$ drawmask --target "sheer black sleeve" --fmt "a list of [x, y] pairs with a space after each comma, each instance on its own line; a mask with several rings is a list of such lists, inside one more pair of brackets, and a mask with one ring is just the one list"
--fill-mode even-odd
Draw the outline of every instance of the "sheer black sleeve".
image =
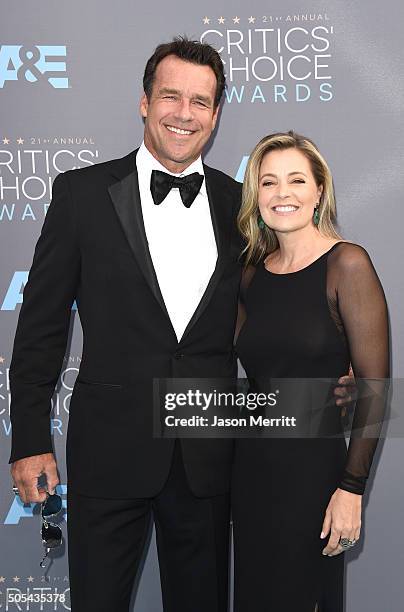
[[354, 412], [346, 465], [340, 488], [358, 494], [363, 494], [380, 433], [385, 412], [389, 372], [389, 345], [387, 305], [381, 284], [367, 252], [360, 246], [349, 243], [341, 243], [331, 254], [329, 260], [328, 291], [333, 291], [348, 344], [358, 392], [358, 397]]

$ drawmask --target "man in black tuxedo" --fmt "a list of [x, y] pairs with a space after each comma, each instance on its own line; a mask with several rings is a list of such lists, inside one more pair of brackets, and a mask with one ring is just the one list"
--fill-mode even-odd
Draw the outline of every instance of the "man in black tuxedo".
[[[228, 494], [233, 443], [229, 440], [153, 439], [153, 378], [188, 377], [232, 377], [237, 374], [233, 343], [241, 268], [236, 218], [240, 202], [240, 183], [202, 163], [201, 153], [215, 126], [225, 82], [222, 61], [210, 45], [179, 39], [159, 46], [146, 65], [140, 110], [145, 122], [144, 141], [139, 149], [122, 158], [58, 175], [53, 185], [53, 196], [36, 248], [19, 318], [10, 369], [12, 436], [12, 476], [24, 502], [43, 502], [46, 493], [37, 489], [37, 476], [46, 474], [48, 490], [53, 492], [58, 480], [49, 427], [50, 401], [59, 376], [66, 347], [72, 303], [77, 302], [83, 333], [83, 355], [71, 400], [67, 440], [69, 564], [72, 612], [127, 612], [132, 588], [147, 535], [151, 514], [155, 523], [165, 612], [226, 612], [227, 606], [229, 511]], [[103, 359], [105, 354], [112, 356], [112, 366]]]

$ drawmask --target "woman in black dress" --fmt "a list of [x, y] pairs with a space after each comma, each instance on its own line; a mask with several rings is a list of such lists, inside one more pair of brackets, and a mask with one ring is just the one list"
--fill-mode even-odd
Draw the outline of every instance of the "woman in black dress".
[[[239, 221], [240, 230], [246, 240], [246, 266], [242, 282], [243, 322], [236, 344], [238, 356], [254, 389], [259, 391], [261, 379], [323, 379], [336, 380], [347, 372], [351, 363], [359, 389], [365, 384], [375, 393], [365, 393], [357, 399], [348, 451], [343, 435], [315, 437], [238, 439], [236, 443], [233, 486], [233, 514], [235, 565], [235, 612], [342, 612], [343, 602], [344, 551], [354, 545], [360, 535], [362, 497], [377, 442], [384, 409], [383, 391], [389, 372], [387, 308], [382, 287], [367, 252], [360, 246], [343, 240], [334, 228], [336, 213], [332, 179], [327, 163], [311, 141], [292, 132], [269, 135], [258, 144], [250, 157], [246, 172]], [[339, 407], [328, 403], [323, 425], [341, 429]]]

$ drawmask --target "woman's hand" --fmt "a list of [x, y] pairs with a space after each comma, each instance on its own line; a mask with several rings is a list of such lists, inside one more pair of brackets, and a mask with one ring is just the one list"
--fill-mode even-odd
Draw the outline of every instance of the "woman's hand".
[[322, 551], [323, 555], [334, 556], [339, 554], [345, 550], [339, 543], [340, 538], [345, 538], [356, 541], [360, 538], [362, 496], [337, 488], [331, 498], [326, 511], [320, 538], [324, 539], [331, 532], [327, 546]]

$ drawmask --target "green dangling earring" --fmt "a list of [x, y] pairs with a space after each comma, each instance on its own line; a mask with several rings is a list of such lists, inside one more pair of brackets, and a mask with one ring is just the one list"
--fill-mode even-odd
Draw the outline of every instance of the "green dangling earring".
[[314, 210], [313, 217], [313, 221], [314, 225], [318, 226], [320, 218], [319, 208], [319, 204], [317, 204]]
[[261, 216], [260, 214], [258, 217], [258, 226], [261, 230], [265, 228], [266, 225], [264, 221]]

